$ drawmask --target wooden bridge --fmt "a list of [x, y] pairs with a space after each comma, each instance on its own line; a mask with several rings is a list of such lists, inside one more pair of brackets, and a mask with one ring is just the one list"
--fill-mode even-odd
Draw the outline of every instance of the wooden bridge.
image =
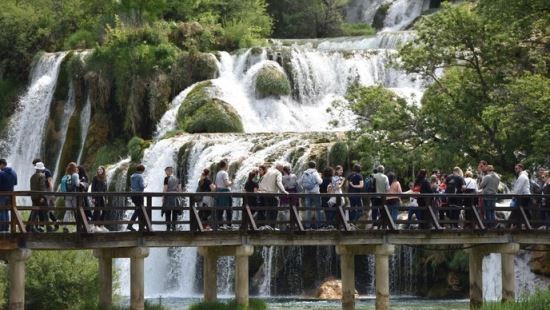
[[[200, 207], [195, 203], [203, 194], [183, 193], [46, 193], [54, 197], [75, 196], [82, 202], [87, 198], [101, 196], [108, 202], [105, 211], [121, 214], [129, 210], [138, 210], [138, 221], [133, 222], [120, 217], [103, 221], [89, 221], [89, 212], [95, 210], [80, 202], [76, 209], [25, 206], [25, 198], [45, 194], [33, 192], [11, 192], [2, 194], [11, 197], [11, 204], [0, 208], [10, 212], [9, 223], [9, 232], [0, 233], [0, 258], [9, 263], [9, 309], [24, 309], [25, 293], [25, 262], [35, 250], [61, 250], [92, 249], [99, 262], [100, 304], [102, 309], [109, 309], [112, 304], [112, 258], [130, 258], [130, 303], [132, 309], [144, 309], [144, 261], [152, 247], [197, 247], [204, 260], [203, 276], [205, 301], [212, 301], [217, 299], [217, 257], [224, 256], [235, 256], [235, 295], [239, 304], [247, 304], [249, 296], [248, 257], [253, 254], [254, 246], [296, 246], [319, 245], [336, 246], [336, 251], [340, 255], [343, 309], [355, 309], [355, 276], [354, 255], [375, 255], [376, 309], [389, 309], [390, 302], [389, 281], [389, 258], [394, 252], [396, 245], [463, 245], [469, 253], [470, 293], [471, 308], [482, 304], [482, 258], [491, 253], [502, 253], [502, 301], [515, 301], [514, 257], [522, 245], [550, 245], [550, 230], [535, 229], [546, 223], [535, 215], [550, 211], [539, 206], [511, 208], [499, 206], [498, 211], [514, 211], [517, 215], [515, 224], [499, 219], [496, 228], [487, 228], [476, 207], [450, 206], [442, 207], [433, 202], [451, 197], [477, 201], [480, 195], [401, 194], [403, 198], [412, 197], [425, 199], [431, 203], [424, 207], [400, 207], [399, 211], [417, 211], [417, 218], [394, 221], [387, 205], [369, 206], [368, 202], [373, 196], [385, 198], [384, 194], [318, 194], [327, 200], [329, 196], [361, 196], [368, 206], [353, 208], [344, 206], [312, 208], [335, 213], [335, 222], [305, 221], [300, 215], [306, 208], [294, 205], [279, 207], [268, 206], [258, 207], [243, 204], [244, 197], [270, 198], [283, 195], [236, 193], [208, 193], [212, 197], [233, 197], [233, 207], [217, 208]], [[28, 232], [27, 228], [52, 225], [52, 222], [24, 221], [29, 212], [63, 212], [67, 210], [75, 211], [75, 220], [56, 224], [71, 226], [70, 232]], [[185, 220], [170, 222], [151, 220], [152, 210], [161, 210], [160, 197], [176, 196], [183, 201], [182, 207], [173, 209], [183, 211]], [[364, 216], [352, 224], [345, 213], [354, 209], [364, 211], [365, 215], [377, 208], [381, 217], [374, 221]], [[235, 213], [232, 221], [216, 221], [216, 215], [206, 219], [203, 212], [229, 210]], [[468, 211], [469, 217], [459, 221], [440, 218], [439, 211]], [[143, 196], [147, 206], [135, 207], [129, 203], [129, 196]], [[280, 217], [258, 220], [254, 213], [276, 211]], [[104, 233], [94, 232], [94, 225], [110, 226], [112, 231]], [[139, 231], [121, 230], [129, 224], [139, 224]], [[542, 195], [528, 195], [535, 202], [550, 198]], [[177, 231], [165, 231], [166, 224], [179, 226]], [[511, 195], [494, 195], [495, 200], [508, 199]], [[304, 198], [306, 194], [290, 194], [294, 198]], [[263, 229], [269, 225], [275, 230]], [[514, 229], [505, 228], [513, 224]]]

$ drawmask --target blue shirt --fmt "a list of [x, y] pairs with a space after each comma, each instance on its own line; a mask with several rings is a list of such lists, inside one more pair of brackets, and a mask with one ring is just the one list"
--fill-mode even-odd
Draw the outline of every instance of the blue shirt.
[[135, 172], [137, 173], [132, 174], [130, 178], [131, 183], [130, 188], [131, 192], [143, 192], [145, 187], [144, 184], [144, 179], [142, 173], [139, 173]]

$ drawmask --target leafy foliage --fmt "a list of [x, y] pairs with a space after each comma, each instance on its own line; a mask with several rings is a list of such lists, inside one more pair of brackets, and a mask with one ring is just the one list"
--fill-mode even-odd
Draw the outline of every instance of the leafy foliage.
[[[98, 270], [97, 261], [93, 256], [91, 251], [35, 251], [26, 263], [27, 272], [26, 283], [26, 306], [32, 309], [85, 309], [96, 303], [99, 292]], [[78, 266], [78, 272], [74, 272], [69, 266]]]
[[548, 89], [550, 66], [548, 53], [550, 49], [549, 2], [540, 0], [521, 0], [513, 2], [481, 0], [477, 2], [457, 5], [444, 5], [440, 12], [423, 18], [416, 26], [417, 38], [400, 49], [403, 69], [419, 74], [435, 82], [423, 96], [420, 118], [424, 120], [426, 130], [423, 134], [426, 140], [424, 147], [434, 153], [441, 154], [441, 166], [450, 167], [456, 164], [470, 164], [481, 159], [486, 159], [504, 171], [509, 171], [518, 160], [528, 163], [549, 164], [548, 152], [540, 151], [548, 145], [540, 139], [542, 131], [547, 128], [548, 110], [540, 110], [549, 103], [544, 91]]
[[269, 13], [273, 16], [275, 21], [274, 28], [274, 37], [285, 38], [324, 37], [338, 36], [344, 34], [342, 12], [347, 0], [268, 0], [269, 6]]
[[419, 161], [418, 147], [422, 145], [422, 138], [418, 133], [422, 131], [418, 116], [418, 108], [407, 104], [405, 100], [399, 97], [392, 91], [380, 86], [365, 87], [361, 86], [353, 86], [348, 92], [346, 99], [350, 102], [352, 109], [358, 116], [356, 126], [358, 131], [351, 133], [350, 141], [354, 141], [352, 153], [363, 163], [375, 165], [381, 163], [396, 172], [398, 176], [405, 176], [412, 169], [411, 165]]

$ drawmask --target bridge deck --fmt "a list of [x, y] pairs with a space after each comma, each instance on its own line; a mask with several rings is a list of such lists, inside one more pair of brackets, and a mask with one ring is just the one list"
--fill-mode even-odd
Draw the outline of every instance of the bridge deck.
[[119, 232], [90, 234], [86, 233], [54, 234], [5, 234], [0, 237], [0, 249], [6, 250], [21, 247], [39, 250], [59, 250], [82, 249], [113, 248], [142, 246], [147, 247], [185, 247], [208, 246], [236, 246], [241, 245], [270, 246], [363, 245], [385, 244], [404, 245], [475, 245], [517, 243], [527, 245], [550, 245], [550, 231], [490, 231], [481, 233], [449, 230], [435, 233], [427, 231], [407, 231], [403, 230], [394, 232], [380, 231], [355, 231], [351, 232], [329, 231], [309, 231], [302, 233], [294, 233], [279, 231], [244, 232], [236, 231], [198, 233], [184, 232]]

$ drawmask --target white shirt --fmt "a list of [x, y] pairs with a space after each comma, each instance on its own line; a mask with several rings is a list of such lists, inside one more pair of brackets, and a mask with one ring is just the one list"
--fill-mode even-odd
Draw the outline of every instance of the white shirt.
[[472, 178], [468, 177], [467, 176], [464, 180], [466, 188], [467, 189], [478, 191], [477, 181]]
[[528, 178], [527, 172], [523, 171], [521, 171], [517, 179], [514, 184], [512, 192], [519, 195], [526, 194], [530, 194], [530, 182]]

